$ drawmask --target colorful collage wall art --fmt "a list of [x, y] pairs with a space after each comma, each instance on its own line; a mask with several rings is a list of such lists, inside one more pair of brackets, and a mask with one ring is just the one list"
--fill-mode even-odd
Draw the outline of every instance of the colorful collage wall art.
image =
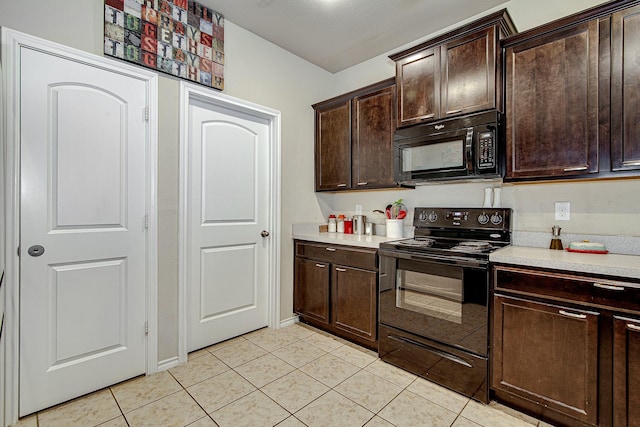
[[224, 16], [192, 0], [105, 0], [104, 51], [106, 55], [112, 56], [220, 90], [224, 89]]

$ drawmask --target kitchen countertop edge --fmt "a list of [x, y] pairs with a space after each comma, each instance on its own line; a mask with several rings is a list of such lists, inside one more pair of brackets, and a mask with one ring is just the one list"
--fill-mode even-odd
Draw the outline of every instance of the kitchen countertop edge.
[[510, 246], [496, 251], [490, 254], [490, 262], [496, 263], [561, 270], [592, 274], [636, 279], [640, 279], [640, 256], [633, 255], [576, 253], [532, 247], [516, 246]]
[[336, 244], [350, 246], [362, 247], [378, 249], [380, 243], [396, 240], [401, 240], [396, 238], [389, 238], [385, 236], [375, 235], [370, 236], [338, 233], [319, 232], [319, 224], [294, 224], [292, 232], [292, 238], [296, 240], [301, 240], [321, 243]]

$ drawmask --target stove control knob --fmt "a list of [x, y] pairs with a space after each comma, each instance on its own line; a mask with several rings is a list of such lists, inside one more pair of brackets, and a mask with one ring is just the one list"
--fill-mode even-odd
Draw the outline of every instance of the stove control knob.
[[428, 218], [430, 222], [434, 222], [438, 219], [438, 215], [433, 211], [428, 215]]
[[427, 216], [426, 212], [421, 212], [419, 216], [419, 219], [422, 221], [426, 221], [427, 217]]
[[488, 223], [490, 219], [488, 215], [484, 212], [482, 214], [478, 216], [478, 222], [482, 225], [484, 225]]
[[502, 216], [497, 213], [497, 212], [493, 214], [490, 219], [492, 224], [497, 225], [501, 224], [503, 220]]

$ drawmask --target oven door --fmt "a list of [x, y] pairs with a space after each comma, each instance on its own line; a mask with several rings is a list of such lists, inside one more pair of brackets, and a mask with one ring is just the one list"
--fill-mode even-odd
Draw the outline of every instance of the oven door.
[[437, 259], [433, 256], [413, 255], [400, 252], [380, 250], [380, 282], [379, 319], [382, 324], [470, 352], [483, 356], [488, 355], [488, 299], [489, 277], [487, 262], [461, 257], [444, 257]]

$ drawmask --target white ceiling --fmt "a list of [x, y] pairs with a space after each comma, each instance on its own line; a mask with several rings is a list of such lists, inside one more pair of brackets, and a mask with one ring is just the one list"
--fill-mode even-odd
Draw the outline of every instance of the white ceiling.
[[508, 0], [197, 0], [202, 4], [224, 15], [226, 19], [243, 28], [328, 71], [334, 73], [387, 52], [502, 4]]

